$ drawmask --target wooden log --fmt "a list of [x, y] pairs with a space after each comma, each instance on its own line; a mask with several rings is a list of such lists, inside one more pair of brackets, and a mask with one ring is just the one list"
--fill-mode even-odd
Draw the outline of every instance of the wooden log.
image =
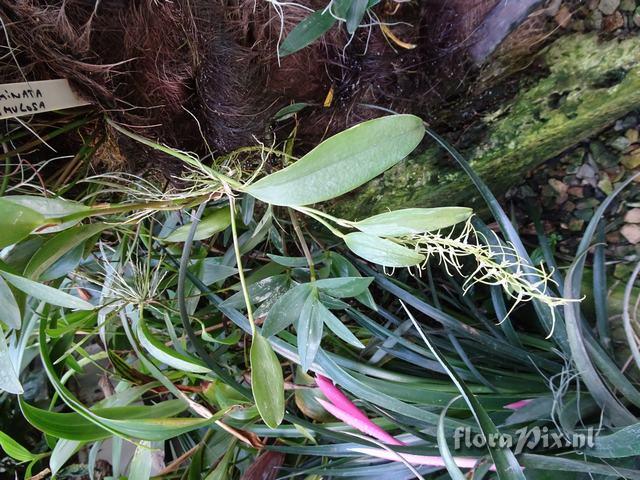
[[[524, 79], [517, 95], [511, 102], [476, 122], [463, 136], [461, 132], [448, 132], [449, 140], [459, 147], [483, 179], [498, 194], [519, 183], [528, 171], [595, 134], [626, 113], [640, 107], [640, 36], [621, 40], [601, 41], [593, 34], [577, 34], [559, 38], [540, 54], [548, 73], [532, 83]], [[452, 205], [482, 207], [478, 193], [463, 172], [438, 148], [431, 144], [350, 195], [330, 207], [333, 213], [349, 219], [358, 219], [390, 209]], [[469, 136], [474, 144], [465, 149]]]

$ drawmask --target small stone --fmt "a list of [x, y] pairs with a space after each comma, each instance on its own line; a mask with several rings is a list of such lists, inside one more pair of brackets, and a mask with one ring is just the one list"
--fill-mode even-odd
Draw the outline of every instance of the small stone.
[[601, 10], [594, 10], [588, 18], [587, 17], [588, 26], [594, 30], [601, 30], [603, 25], [603, 16], [602, 12], [599, 11]]
[[620, 4], [620, 10], [628, 12], [632, 12], [635, 10], [636, 6], [636, 1], [634, 0], [622, 0]]
[[639, 139], [640, 135], [640, 133], [635, 129], [628, 129], [625, 133], [625, 137], [628, 139], [630, 143], [637, 143]]
[[555, 20], [560, 27], [565, 28], [567, 27], [571, 19], [572, 15], [570, 9], [564, 4], [557, 12], [554, 16]]
[[608, 175], [605, 174], [601, 180], [599, 181], [597, 185], [599, 189], [603, 192], [608, 195], [612, 193], [613, 189], [613, 186], [611, 181]]
[[574, 232], [578, 232], [582, 230], [585, 222], [583, 219], [573, 218], [575, 219], [571, 219], [568, 225], [569, 230]]
[[618, 243], [620, 240], [620, 236], [618, 232], [611, 232], [606, 235], [606, 242], [611, 244], [616, 243]]
[[623, 15], [619, 11], [615, 11], [612, 15], [604, 16], [602, 27], [605, 32], [613, 32], [618, 29], [623, 28], [625, 24], [625, 19]]
[[619, 0], [601, 0], [598, 6], [599, 11], [606, 15], [611, 15], [617, 10], [620, 5], [621, 1]]
[[573, 213], [575, 217], [576, 217], [586, 222], [590, 220], [593, 217], [594, 211], [591, 207], [587, 209], [578, 209]]
[[567, 193], [568, 187], [566, 184], [559, 180], [554, 178], [552, 178], [548, 180], [549, 185], [552, 187], [555, 192], [562, 196], [563, 195]]
[[625, 239], [630, 243], [635, 245], [640, 242], [640, 225], [636, 224], [626, 224], [621, 228], [620, 232]]
[[628, 148], [631, 143], [627, 137], [625, 136], [621, 136], [617, 137], [610, 143], [611, 147], [621, 152], [624, 152]]
[[592, 141], [589, 146], [589, 150], [592, 157], [597, 164], [605, 168], [610, 167], [617, 165], [618, 161], [618, 157], [610, 151], [607, 148], [602, 142], [598, 141]]
[[640, 223], [640, 208], [633, 208], [629, 211], [625, 214], [624, 221], [626, 223], [636, 224]]
[[623, 156], [621, 162], [627, 169], [631, 170], [637, 168], [640, 164], [640, 148], [639, 148], [626, 155]]
[[576, 186], [577, 187], [572, 187], [568, 189], [568, 194], [573, 197], [578, 198], [584, 198], [584, 192], [582, 187]]
[[574, 211], [576, 207], [576, 205], [575, 203], [571, 201], [567, 201], [562, 205], [562, 209], [567, 212], [570, 213]]

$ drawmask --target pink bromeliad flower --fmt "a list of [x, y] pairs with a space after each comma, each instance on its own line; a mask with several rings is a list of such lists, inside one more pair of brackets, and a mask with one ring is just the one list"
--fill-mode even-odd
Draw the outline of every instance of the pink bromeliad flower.
[[[330, 413], [335, 417], [354, 428], [388, 445], [405, 446], [407, 444], [392, 436], [380, 427], [374, 423], [327, 378], [318, 374], [316, 378], [316, 383], [329, 402], [319, 399], [319, 403]], [[402, 459], [410, 464], [441, 467], [446, 467], [443, 458], [439, 456], [429, 456], [401, 453]], [[353, 449], [356, 452], [383, 459], [395, 461], [400, 461], [399, 454], [388, 450], [365, 447]], [[454, 457], [454, 461], [459, 468], [473, 468], [478, 464], [478, 459], [465, 457]]]
[[523, 400], [517, 401], [503, 406], [505, 407], [503, 408], [515, 411], [520, 409], [530, 404], [533, 400], [534, 399], [525, 399]]

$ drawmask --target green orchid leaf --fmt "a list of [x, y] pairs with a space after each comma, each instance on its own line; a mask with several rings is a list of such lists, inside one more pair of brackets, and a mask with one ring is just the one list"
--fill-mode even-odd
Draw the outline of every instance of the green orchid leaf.
[[302, 206], [330, 200], [351, 191], [377, 176], [403, 159], [417, 147], [424, 135], [425, 129], [421, 119], [412, 115], [392, 115], [364, 122], [329, 138], [293, 164], [250, 185], [245, 191], [266, 203], [284, 206]]

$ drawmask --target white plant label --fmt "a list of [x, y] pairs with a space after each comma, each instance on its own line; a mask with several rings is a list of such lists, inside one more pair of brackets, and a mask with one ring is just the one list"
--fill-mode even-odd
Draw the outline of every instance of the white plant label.
[[90, 102], [82, 98], [75, 93], [66, 79], [49, 80], [0, 84], [0, 119], [31, 115], [54, 110], [58, 110], [86, 105]]

